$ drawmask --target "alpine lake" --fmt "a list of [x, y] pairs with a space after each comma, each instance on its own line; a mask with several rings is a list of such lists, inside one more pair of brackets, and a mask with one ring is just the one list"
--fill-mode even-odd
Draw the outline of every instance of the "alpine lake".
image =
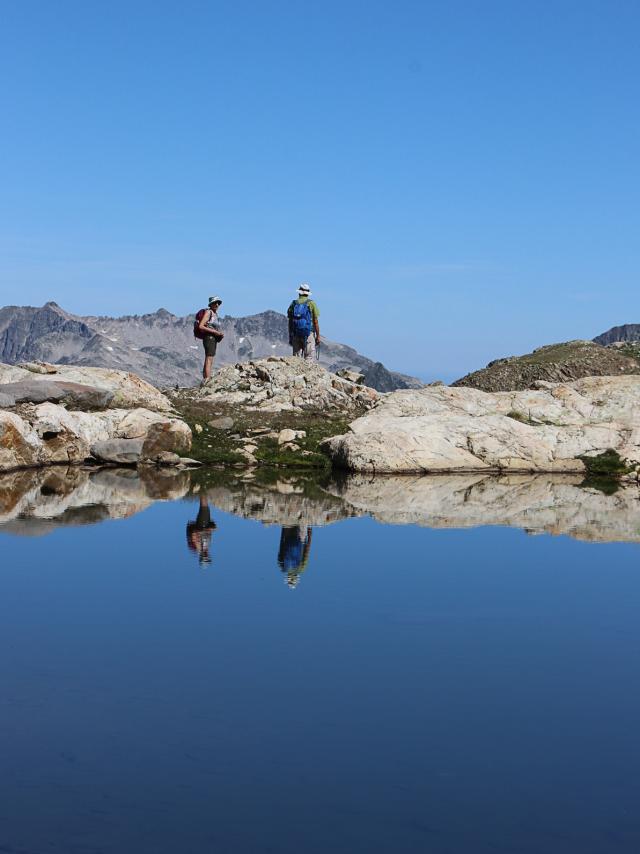
[[490, 477], [475, 475], [411, 477], [295, 476], [264, 468], [251, 472], [54, 468], [0, 476], [1, 634], [0, 712], [0, 852], [7, 854], [344, 854], [385, 852], [447, 854], [633, 854], [640, 850], [640, 494], [638, 488], [594, 488], [573, 477]]

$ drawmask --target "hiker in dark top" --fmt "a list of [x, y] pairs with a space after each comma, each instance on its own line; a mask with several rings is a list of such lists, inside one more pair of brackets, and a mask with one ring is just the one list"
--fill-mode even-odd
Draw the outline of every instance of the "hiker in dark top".
[[309, 559], [312, 537], [312, 528], [307, 526], [304, 538], [300, 526], [287, 526], [282, 528], [278, 556], [278, 563], [281, 569], [286, 575], [286, 583], [292, 589], [296, 587], [300, 575], [305, 571]]
[[316, 348], [320, 345], [319, 311], [315, 302], [310, 299], [311, 294], [309, 284], [301, 284], [298, 290], [298, 298], [291, 303], [287, 311], [289, 326], [289, 342], [292, 347], [293, 355], [299, 355], [307, 359], [313, 359], [316, 353]]
[[196, 322], [194, 330], [194, 334], [203, 341], [205, 356], [202, 376], [205, 381], [210, 377], [218, 343], [224, 338], [217, 312], [222, 302], [221, 298], [217, 296], [209, 297], [208, 309], [201, 309], [196, 316]]
[[186, 529], [187, 545], [190, 550], [198, 554], [200, 566], [212, 563], [209, 553], [212, 533], [217, 527], [211, 516], [206, 493], [201, 493], [199, 497], [199, 510], [196, 519], [187, 523]]

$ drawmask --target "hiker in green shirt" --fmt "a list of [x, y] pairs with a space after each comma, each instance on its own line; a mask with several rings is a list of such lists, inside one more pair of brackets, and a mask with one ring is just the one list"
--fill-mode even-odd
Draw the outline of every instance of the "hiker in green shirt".
[[308, 359], [313, 359], [316, 352], [316, 347], [320, 344], [319, 311], [314, 301], [310, 299], [311, 294], [309, 284], [301, 284], [298, 290], [298, 298], [291, 303], [287, 312], [289, 324], [289, 342], [292, 347], [294, 357], [298, 355]]

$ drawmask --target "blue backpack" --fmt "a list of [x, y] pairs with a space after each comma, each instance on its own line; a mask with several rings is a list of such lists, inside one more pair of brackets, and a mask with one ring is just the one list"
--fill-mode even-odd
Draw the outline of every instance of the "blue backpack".
[[310, 336], [312, 329], [312, 314], [308, 302], [301, 303], [294, 301], [291, 306], [292, 333], [294, 337], [305, 340]]
[[298, 569], [301, 565], [303, 560], [303, 543], [298, 539], [287, 542], [282, 561], [282, 568], [287, 572]]

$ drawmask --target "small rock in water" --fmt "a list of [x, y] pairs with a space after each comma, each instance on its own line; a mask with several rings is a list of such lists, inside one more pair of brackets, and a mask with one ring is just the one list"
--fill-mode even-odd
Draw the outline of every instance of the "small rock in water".
[[153, 458], [152, 462], [158, 465], [174, 465], [178, 464], [182, 461], [178, 454], [168, 451], [161, 451]]

